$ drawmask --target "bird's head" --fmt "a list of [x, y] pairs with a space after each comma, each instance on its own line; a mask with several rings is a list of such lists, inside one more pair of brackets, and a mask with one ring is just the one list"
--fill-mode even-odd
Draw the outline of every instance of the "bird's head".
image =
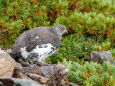
[[68, 33], [67, 28], [66, 30], [66, 26], [62, 25], [56, 25], [58, 26], [54, 26], [53, 28], [56, 34], [61, 36], [66, 33]]

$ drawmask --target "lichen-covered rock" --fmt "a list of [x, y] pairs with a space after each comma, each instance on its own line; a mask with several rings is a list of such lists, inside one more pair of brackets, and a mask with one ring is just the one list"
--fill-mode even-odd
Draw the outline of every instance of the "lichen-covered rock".
[[111, 51], [92, 51], [90, 55], [90, 56], [89, 60], [95, 62], [99, 63], [103, 63], [104, 61], [108, 61], [112, 63], [113, 61], [112, 56], [110, 52]]
[[[50, 65], [44, 66], [32, 65], [28, 67], [23, 67], [22, 72], [25, 73], [31, 73], [39, 75], [42, 75], [43, 77], [50, 78], [51, 76], [52, 75], [56, 73], [59, 73], [59, 75], [63, 75], [67, 74], [68, 70], [67, 67], [63, 66], [65, 65], [59, 64], [55, 64], [57, 65]], [[64, 79], [64, 77], [62, 78], [63, 77], [59, 77], [60, 79]], [[58, 75], [57, 74], [57, 76], [58, 76]], [[55, 77], [56, 77], [56, 76], [55, 75]]]
[[47, 86], [39, 83], [36, 83], [35, 81], [23, 79], [9, 78], [0, 78], [0, 86]]
[[53, 65], [50, 64], [46, 66], [39, 66], [35, 64], [31, 65], [27, 67], [23, 67], [17, 66], [17, 69], [16, 66], [14, 72], [13, 77], [17, 78], [26, 79], [31, 79], [37, 82], [44, 83], [42, 84], [47, 84], [47, 86], [61, 86], [63, 80], [65, 81], [67, 80], [67, 76], [68, 70], [66, 66], [65, 68], [65, 66], [61, 64], [57, 64]]
[[14, 68], [16, 64], [15, 60], [12, 59], [9, 54], [5, 52], [2, 50], [0, 50], [0, 77], [11, 77], [13, 73]]
[[62, 80], [67, 80], [67, 76], [68, 70], [65, 66], [61, 64], [57, 64], [57, 65], [51, 67], [49, 75], [50, 75], [48, 83], [48, 86], [62, 86]]

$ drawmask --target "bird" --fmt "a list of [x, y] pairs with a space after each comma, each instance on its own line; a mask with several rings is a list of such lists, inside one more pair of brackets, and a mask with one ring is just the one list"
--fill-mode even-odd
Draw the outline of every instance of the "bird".
[[55, 25], [57, 26], [47, 27], [36, 27], [24, 32], [25, 33], [23, 33], [17, 38], [13, 47], [11, 56], [12, 56], [17, 62], [19, 58], [29, 59], [33, 61], [36, 61], [43, 64], [47, 63], [45, 61], [45, 59], [55, 53], [60, 47], [61, 40], [63, 35], [64, 34], [68, 32], [66, 26], [64, 25]]

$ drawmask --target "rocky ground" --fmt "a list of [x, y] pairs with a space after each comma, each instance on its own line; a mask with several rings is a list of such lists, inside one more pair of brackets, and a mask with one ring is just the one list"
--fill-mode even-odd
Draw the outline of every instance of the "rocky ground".
[[68, 70], [64, 65], [60, 64], [51, 64], [44, 66], [40, 65], [42, 66], [36, 64], [28, 65], [23, 64], [25, 63], [21, 63], [15, 62], [15, 60], [6, 52], [8, 52], [10, 51], [4, 52], [6, 51], [0, 50], [0, 72], [1, 70], [0, 75], [0, 86], [79, 86], [76, 84], [68, 82], [67, 78], [67, 74]]

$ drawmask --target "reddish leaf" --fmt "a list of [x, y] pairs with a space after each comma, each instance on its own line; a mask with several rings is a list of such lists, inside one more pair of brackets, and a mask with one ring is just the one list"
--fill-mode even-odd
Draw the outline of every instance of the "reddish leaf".
[[49, 12], [48, 15], [50, 17], [53, 19], [56, 19], [57, 17], [57, 16], [56, 12]]
[[88, 12], [91, 11], [87, 8], [84, 8], [80, 11], [83, 12]]
[[79, 2], [75, 2], [71, 4], [70, 9], [73, 10], [79, 7], [80, 3]]

